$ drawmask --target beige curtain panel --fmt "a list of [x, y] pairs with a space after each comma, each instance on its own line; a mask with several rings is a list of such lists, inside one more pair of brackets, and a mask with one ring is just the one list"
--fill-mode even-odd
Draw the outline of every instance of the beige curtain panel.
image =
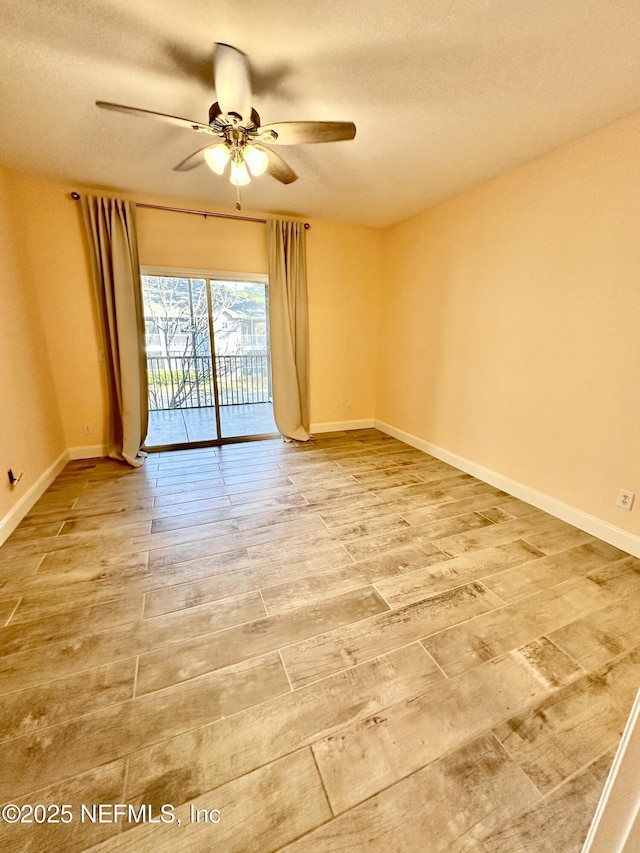
[[120, 199], [82, 196], [82, 207], [89, 243], [97, 302], [103, 332], [110, 403], [110, 429], [108, 455], [136, 467], [141, 466], [147, 454], [140, 449], [146, 437], [148, 417], [147, 398], [147, 380], [143, 314], [134, 205]]
[[308, 317], [306, 274], [305, 230], [301, 223], [273, 220], [267, 223], [269, 238], [269, 306], [274, 417], [279, 431], [284, 438], [302, 441], [309, 440], [309, 394]]

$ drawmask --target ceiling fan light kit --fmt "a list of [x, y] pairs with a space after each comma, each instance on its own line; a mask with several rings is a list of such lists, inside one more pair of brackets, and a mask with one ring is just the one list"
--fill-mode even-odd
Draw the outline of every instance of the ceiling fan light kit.
[[204, 161], [216, 175], [223, 175], [230, 163], [229, 182], [238, 188], [250, 184], [251, 176], [258, 177], [266, 172], [285, 185], [297, 180], [297, 175], [277, 153], [267, 146], [274, 145], [291, 145], [348, 140], [355, 138], [356, 128], [352, 122], [294, 121], [261, 126], [260, 117], [251, 104], [252, 96], [247, 57], [234, 47], [224, 44], [217, 44], [214, 56], [214, 79], [217, 101], [210, 106], [208, 124], [138, 108], [100, 101], [95, 104], [102, 108], [145, 117], [151, 117], [218, 138], [218, 142], [194, 153], [175, 168], [179, 171], [188, 171]]
[[251, 179], [245, 162], [241, 159], [231, 159], [230, 181], [234, 186], [239, 187], [248, 185]]
[[219, 175], [223, 174], [230, 159], [230, 151], [225, 143], [220, 143], [204, 150], [203, 155], [206, 163], [212, 171]]
[[245, 148], [244, 154], [244, 158], [250, 172], [254, 177], [258, 177], [265, 173], [269, 164], [269, 159], [266, 152], [250, 145]]

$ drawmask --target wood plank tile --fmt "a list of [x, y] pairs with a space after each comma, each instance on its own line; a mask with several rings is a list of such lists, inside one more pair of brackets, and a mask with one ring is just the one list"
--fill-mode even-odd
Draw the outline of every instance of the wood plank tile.
[[434, 564], [397, 577], [379, 582], [376, 586], [392, 607], [399, 607], [419, 601], [431, 595], [480, 578], [490, 578], [497, 572], [506, 568], [520, 567], [540, 557], [540, 552], [520, 540], [501, 545], [451, 559], [446, 559]]
[[[63, 546], [68, 547], [74, 541], [82, 541], [78, 534], [101, 533], [106, 530], [116, 531], [118, 535], [126, 525], [123, 524], [124, 516], [124, 511], [102, 514], [94, 514], [73, 519], [65, 520], [60, 531], [60, 537], [70, 537], [62, 542]], [[149, 524], [153, 517], [153, 509], [143, 509], [136, 511], [128, 510], [126, 516], [132, 523], [136, 525], [136, 529], [149, 533]], [[147, 522], [147, 528], [137, 527], [141, 522]]]
[[148, 552], [140, 551], [128, 553], [120, 550], [116, 542], [113, 547], [107, 548], [105, 543], [102, 548], [91, 546], [84, 548], [70, 548], [45, 554], [38, 568], [38, 573], [42, 575], [52, 572], [60, 573], [79, 569], [86, 571], [101, 573], [114, 571], [122, 573], [128, 572], [145, 573], [148, 567]]
[[469, 485], [480, 482], [471, 475], [453, 467], [441, 462], [433, 461], [425, 463], [416, 463], [409, 468], [403, 469], [410, 473], [415, 473], [423, 483], [428, 483], [433, 486], [444, 487], [467, 484]]
[[423, 601], [377, 615], [359, 623], [352, 623], [288, 647], [282, 650], [283, 659], [293, 687], [296, 688], [405, 645], [460, 621], [499, 606], [503, 604], [480, 585], [475, 583], [441, 593]]
[[[447, 675], [455, 675], [548, 633], [604, 607], [611, 603], [612, 596], [587, 579], [575, 578], [529, 598], [473, 618], [426, 639], [424, 645]], [[561, 645], [564, 651], [571, 655], [571, 650]], [[550, 639], [554, 640], [554, 635], [550, 633]]]
[[147, 471], [156, 470], [158, 477], [171, 477], [179, 481], [182, 474], [202, 473], [206, 476], [216, 476], [220, 474], [220, 467], [218, 462], [219, 456], [214, 456], [198, 461], [194, 460], [178, 459], [172, 462], [159, 460], [157, 463], [151, 463], [154, 468], [150, 467], [149, 460], [156, 457], [147, 457], [144, 467]]
[[[106, 569], [88, 567], [70, 568], [66, 571], [46, 573], [33, 576], [20, 582], [7, 583], [6, 592], [13, 586], [23, 593], [20, 605], [20, 622], [33, 621], [50, 617], [83, 607], [89, 607], [108, 602], [126, 594], [132, 597], [150, 590], [179, 582], [187, 577], [195, 577], [211, 574], [216, 568], [216, 560], [212, 559], [203, 563], [187, 564], [187, 570], [183, 569], [183, 563], [152, 574], [147, 571], [146, 561], [137, 561], [129, 565], [123, 564], [119, 571], [117, 562], [113, 563]], [[246, 566], [247, 562], [246, 554], [224, 555], [224, 567], [230, 569], [239, 564]]]
[[20, 597], [16, 597], [0, 601], [0, 625], [6, 625], [8, 621], [16, 609], [16, 607], [20, 601]]
[[549, 792], [582, 767], [616, 746], [628, 717], [640, 681], [640, 651], [637, 650], [565, 687], [527, 712], [514, 716], [495, 729], [495, 734], [513, 758], [520, 764], [542, 793]]
[[[141, 825], [90, 849], [92, 853], [113, 853], [118, 850], [133, 853], [192, 851], [222, 850], [226, 853], [262, 853], [280, 848], [288, 841], [305, 833], [329, 819], [331, 814], [310, 749], [303, 749], [200, 796], [189, 804], [175, 810], [176, 824]], [[193, 813], [218, 809], [219, 823], [214, 824], [194, 821]]]
[[[227, 572], [204, 567], [205, 576], [201, 577], [200, 562], [179, 564], [186, 569], [183, 575], [189, 576], [195, 574], [197, 579], [186, 583], [178, 583], [179, 577], [173, 577], [173, 584], [148, 592], [145, 601], [145, 617], [155, 616], [212, 601], [260, 589], [275, 581], [316, 574], [337, 566], [342, 567], [354, 564], [344, 548], [338, 546], [317, 552], [305, 559], [295, 559], [291, 562], [283, 561], [247, 565], [248, 561]], [[356, 589], [365, 586], [365, 581], [347, 588]], [[335, 595], [348, 590], [337, 588], [331, 595]]]
[[[400, 515], [393, 503], [384, 503], [374, 496], [368, 493], [363, 496], [351, 497], [347, 500], [332, 501], [324, 505], [320, 505], [314, 508], [319, 516], [327, 526], [333, 529], [338, 529], [347, 525], [384, 518], [393, 515]], [[409, 523], [405, 521], [405, 526]]]
[[109, 804], [122, 803], [126, 769], [125, 759], [101, 765], [101, 766], [53, 785], [41, 788], [18, 798], [18, 806], [24, 803], [37, 804], [70, 804], [73, 820], [69, 823], [32, 823], [2, 824], [2, 844], [4, 853], [39, 853], [43, 851], [63, 851], [67, 853], [77, 853], [120, 832], [122, 827], [118, 824], [82, 822], [80, 815], [82, 804], [102, 803]]
[[537, 806], [526, 811], [503, 827], [485, 836], [481, 848], [484, 853], [513, 853], [520, 850], [529, 853], [569, 853], [581, 850], [603, 789], [613, 758], [613, 752], [608, 752], [550, 794]]
[[[496, 831], [540, 800], [540, 793], [517, 765], [511, 761], [494, 738], [484, 735], [450, 755], [436, 761], [327, 823], [285, 848], [286, 853], [327, 853], [338, 850], [365, 850], [374, 853], [397, 851], [404, 853], [450, 853], [455, 850], [467, 850], [470, 843]], [[451, 805], [456, 803], [453, 815]]]
[[396, 532], [403, 533], [410, 529], [410, 525], [398, 514], [390, 514], [379, 510], [374, 518], [366, 519], [361, 519], [339, 526], [333, 527], [329, 534], [332, 539], [346, 546], [351, 542], [361, 543], [373, 539], [377, 539], [381, 536], [393, 536]]
[[269, 698], [290, 690], [279, 656], [272, 654], [157, 693], [133, 699], [116, 706], [110, 706], [37, 733], [0, 743], [0, 762], [4, 770], [0, 782], [0, 797], [5, 801], [10, 797], [19, 797], [33, 789], [59, 781], [130, 753], [256, 704]]
[[188, 561], [203, 557], [234, 551], [241, 547], [248, 549], [262, 545], [264, 550], [279, 551], [284, 547], [275, 544], [279, 539], [287, 542], [290, 537], [304, 536], [307, 540], [312, 537], [314, 541], [325, 542], [331, 538], [328, 530], [318, 517], [311, 516], [301, 520], [279, 524], [240, 533], [206, 538], [166, 547], [151, 550], [149, 554], [149, 565], [153, 570], [169, 564]]
[[[444, 677], [421, 647], [416, 644], [336, 675], [323, 682], [281, 696], [269, 702], [185, 734], [132, 755], [130, 760], [126, 799], [145, 801], [151, 797], [179, 804], [181, 795], [191, 799], [210, 788], [238, 777], [280, 757], [301, 748], [355, 720], [363, 719], [394, 703], [418, 694], [435, 683], [444, 681]], [[189, 779], [188, 790], [175, 788], [175, 779]]]
[[[349, 491], [349, 487], [345, 489], [337, 489], [334, 497], [318, 499], [315, 493], [304, 492], [305, 498], [309, 501], [308, 506], [314, 510], [323, 521], [330, 528], [361, 519], [375, 517], [384, 505], [380, 499], [368, 491], [361, 491], [354, 494], [344, 493]], [[382, 512], [388, 514], [389, 509], [388, 505]], [[390, 511], [397, 511], [394, 506]]]
[[[93, 532], [89, 534], [68, 534], [42, 539], [30, 539], [16, 544], [13, 550], [15, 556], [27, 555], [32, 552], [39, 554], [52, 554], [56, 552], [63, 552], [71, 555], [76, 554], [80, 556], [87, 554], [98, 553], [105, 548], [107, 540], [98, 533]], [[147, 521], [130, 523], [123, 523], [115, 530], [110, 532], [108, 540], [111, 547], [127, 542], [128, 538], [148, 533], [150, 525]], [[10, 553], [8, 546], [5, 553]]]
[[598, 541], [595, 537], [568, 524], [564, 524], [564, 526], [554, 530], [525, 536], [526, 541], [538, 548], [544, 553], [548, 555], [560, 552], [579, 545], [590, 543], [594, 543]]
[[220, 465], [224, 486], [231, 486], [245, 484], [259, 486], [264, 482], [266, 472], [268, 467], [270, 477], [286, 475], [289, 482], [293, 484], [293, 480], [289, 471], [280, 464], [275, 462], [258, 466], [252, 462], [245, 466], [234, 463], [225, 467]]
[[308, 603], [325, 599], [337, 594], [391, 577], [441, 562], [444, 555], [433, 545], [432, 554], [427, 554], [425, 549], [408, 547], [355, 564], [351, 558], [347, 564], [344, 560], [337, 568], [317, 574], [302, 575], [294, 580], [262, 588], [261, 593], [269, 614], [280, 613]]
[[374, 455], [370, 455], [367, 457], [350, 458], [346, 457], [339, 460], [338, 464], [344, 469], [350, 472], [355, 471], [366, 471], [378, 468], [399, 468], [412, 465], [418, 463], [425, 462], [426, 456], [420, 451], [411, 449], [400, 453], [385, 450]]
[[61, 519], [66, 523], [86, 521], [88, 527], [79, 526], [78, 532], [87, 532], [92, 529], [90, 525], [92, 519], [96, 519], [96, 524], [105, 523], [109, 520], [115, 525], [122, 524], [125, 519], [138, 520], [146, 520], [147, 516], [138, 519], [135, 514], [148, 512], [153, 509], [153, 498], [148, 498], [133, 503], [123, 502], [111, 502], [102, 506], [86, 508], [71, 509], [62, 513], [57, 510], [51, 510], [36, 515], [28, 514], [21, 523], [21, 527], [38, 526], [45, 518], [53, 520]]
[[37, 686], [3, 695], [0, 707], [0, 741], [27, 735], [32, 736], [40, 733], [44, 730], [74, 717], [83, 715], [104, 707], [121, 703], [133, 697], [134, 683], [137, 663], [134, 657], [68, 677], [46, 682]]
[[238, 519], [228, 518], [229, 519], [209, 521], [205, 523], [181, 527], [165, 532], [153, 532], [138, 536], [134, 536], [127, 540], [127, 547], [132, 550], [147, 550], [174, 547], [187, 543], [197, 542], [203, 539], [220, 538], [231, 536], [239, 531]]
[[56, 642], [0, 658], [0, 694], [50, 680], [52, 671], [62, 677], [173, 644], [182, 639], [197, 637], [257, 618], [265, 613], [259, 594], [254, 593], [229, 601], [211, 603], [151, 619], [138, 621], [99, 632]]
[[257, 620], [223, 631], [172, 645], [170, 658], [161, 650], [140, 656], [137, 687], [140, 693], [153, 690], [283, 647], [307, 637], [311, 637], [339, 626], [356, 623], [389, 608], [373, 588], [366, 587], [316, 604], [311, 604], [286, 613]]
[[405, 499], [407, 508], [417, 508], [426, 506], [443, 504], [478, 495], [490, 493], [505, 498], [505, 493], [479, 481], [470, 481], [464, 476], [459, 476], [436, 481], [385, 489], [374, 493], [387, 500]]
[[[486, 515], [488, 511], [504, 500], [504, 495], [498, 489], [489, 489], [478, 494], [452, 501], [417, 508], [397, 507], [409, 523], [416, 526], [440, 519], [452, 517], [470, 512], [481, 512]], [[492, 520], [487, 514], [487, 519]]]
[[[557, 684], [557, 673], [562, 670], [569, 680], [579, 669], [551, 644], [539, 642], [531, 644], [438, 685], [424, 692], [356, 722], [314, 743], [312, 747], [334, 812], [344, 811], [480, 735], [512, 714], [515, 708], [525, 709], [553, 691]], [[549, 672], [556, 673], [552, 681], [548, 676]]]
[[565, 524], [540, 510], [527, 516], [492, 525], [481, 530], [456, 535], [437, 540], [438, 546], [449, 555], [454, 557], [473, 551], [478, 550], [528, 537], [535, 533], [548, 530], [553, 531], [560, 525]]
[[[373, 503], [380, 503], [380, 500], [375, 494], [371, 493], [366, 485], [355, 482], [351, 483], [344, 483], [340, 485], [326, 486], [320, 483], [320, 487], [312, 487], [304, 488], [302, 492], [307, 502], [312, 506], [332, 506], [335, 501], [340, 501], [345, 505], [349, 505], [350, 499], [356, 496], [365, 496]], [[231, 499], [234, 504], [239, 502], [235, 495]]]
[[[423, 533], [412, 527], [404, 529], [345, 543], [347, 549], [355, 561], [363, 561], [382, 553], [390, 553], [398, 549], [411, 545], [415, 547], [425, 547], [430, 551], [435, 543], [429, 533]], [[443, 555], [444, 559], [449, 555]]]
[[[11, 555], [6, 551], [7, 556], [0, 560], [0, 591], [9, 588], [12, 582], [20, 581], [21, 579], [35, 574], [43, 561], [43, 555], [39, 554], [34, 554], [16, 557], [15, 555]], [[7, 549], [5, 544], [0, 551], [1, 555]]]
[[560, 627], [549, 635], [554, 642], [588, 670], [597, 668], [610, 661], [617, 656], [633, 649], [640, 645], [640, 615], [637, 597], [633, 597], [590, 614], [582, 615], [566, 626]]
[[[250, 529], [254, 527], [266, 526], [272, 523], [293, 520], [304, 517], [309, 513], [304, 501], [292, 501], [290, 506], [267, 501], [247, 507], [234, 507], [230, 506], [209, 508], [207, 502], [194, 502], [184, 505], [174, 505], [171, 509], [179, 510], [167, 515], [167, 508], [159, 508], [152, 524], [152, 534], [163, 533], [177, 529], [230, 519], [236, 520], [237, 529]], [[206, 507], [199, 510], [201, 503]]]
[[450, 517], [440, 518], [414, 526], [416, 530], [434, 540], [439, 540], [445, 537], [454, 536], [460, 533], [466, 533], [472, 530], [478, 530], [484, 527], [488, 527], [493, 523], [485, 516], [479, 512], [465, 512], [463, 513], [457, 513]]
[[6, 541], [6, 545], [10, 545], [34, 539], [38, 539], [49, 538], [57, 536], [63, 526], [63, 522], [59, 520], [54, 521], [37, 525], [23, 526], [19, 525], [12, 533]]
[[630, 595], [637, 596], [640, 592], [640, 558], [629, 556], [601, 568], [591, 571], [586, 575], [590, 580], [620, 598], [625, 598]]
[[208, 486], [224, 486], [224, 481], [219, 467], [216, 463], [215, 465], [189, 470], [182, 470], [177, 473], [167, 474], [161, 474], [156, 480], [156, 487], [163, 487], [188, 483], [197, 483], [202, 481], [206, 482]]
[[208, 486], [205, 481], [186, 485], [182, 488], [173, 486], [156, 489], [152, 494], [155, 499], [155, 506], [167, 506], [177, 503], [182, 503], [189, 500], [200, 500], [225, 497], [229, 497], [232, 503], [236, 498], [239, 503], [244, 501], [261, 500], [272, 496], [285, 495], [293, 489], [292, 484], [285, 475], [261, 480], [259, 490], [253, 484], [247, 483], [231, 486]]
[[378, 470], [364, 471], [350, 474], [357, 482], [368, 485], [370, 488], [374, 488], [378, 485], [382, 487], [387, 484], [391, 486], [397, 486], [414, 484], [425, 481], [418, 475], [411, 470], [403, 469], [399, 472], [396, 468]]
[[293, 485], [299, 490], [310, 487], [322, 487], [327, 488], [355, 482], [353, 478], [343, 472], [338, 466], [330, 467], [333, 463], [326, 463], [312, 467], [306, 467], [302, 469], [292, 468], [287, 465], [282, 465]]
[[576, 576], [581, 575], [615, 561], [627, 555], [602, 541], [578, 546], [563, 552], [534, 561], [520, 567], [516, 571], [508, 570], [495, 574], [484, 581], [488, 588], [507, 602], [511, 602], [535, 593]]
[[[584, 798], [568, 791], [584, 770], [579, 761], [601, 748], [618, 723], [607, 709], [591, 733], [578, 701], [566, 714], [548, 712], [554, 730], [548, 761], [565, 780], [533, 804], [509, 795], [534, 785], [492, 733], [584, 679], [584, 668], [620, 664], [621, 651], [640, 644], [633, 604], [640, 589], [640, 562], [465, 473], [374, 429], [322, 434], [303, 444], [270, 441], [152, 454], [138, 471], [109, 459], [72, 461], [0, 551], [0, 758], [5, 799], [36, 802], [172, 802], [181, 810], [193, 796], [216, 809], [225, 785], [228, 837], [203, 824], [188, 837], [162, 830], [162, 848], [210, 850], [212, 846], [265, 853], [265, 846], [308, 845], [328, 849], [379, 846], [424, 852], [424, 838], [448, 850], [484, 851], [530, 835], [541, 814], [553, 823], [553, 853], [574, 853], [569, 829], [587, 818]], [[95, 843], [126, 850], [159, 847], [158, 824], [125, 831], [121, 825], [73, 825], [56, 836], [28, 831], [14, 843], [23, 852], [55, 848], [76, 853]], [[300, 786], [323, 791], [309, 748], [320, 754], [332, 737], [323, 768], [333, 801], [349, 806], [334, 821], [324, 799], [299, 797]], [[602, 688], [588, 712], [618, 704], [633, 678], [589, 675]], [[292, 689], [283, 661], [309, 643], [309, 655]], [[312, 776], [281, 770], [300, 752]], [[573, 814], [565, 821], [553, 798], [565, 789]], [[328, 637], [329, 663], [312, 660]], [[535, 732], [525, 760], [538, 764]], [[393, 598], [391, 611], [372, 583]], [[7, 627], [1, 615], [18, 603]], [[446, 540], [454, 555], [437, 547]]]
[[10, 624], [0, 630], [0, 657], [62, 640], [67, 640], [113, 627], [129, 623], [141, 618], [142, 614], [143, 600], [141, 595], [128, 598], [123, 598], [76, 610], [71, 610], [59, 615], [39, 618], [30, 621], [24, 620], [18, 607]]
[[239, 549], [232, 552], [203, 557], [196, 560], [164, 566], [153, 571], [148, 570], [146, 552], [136, 555], [136, 559], [127, 557], [108, 561], [106, 566], [80, 565], [73, 564], [58, 571], [44, 572], [18, 580], [14, 579], [4, 582], [4, 592], [24, 593], [25, 598], [21, 605], [23, 610], [32, 598], [42, 614], [50, 613], [90, 604], [93, 595], [94, 603], [115, 598], [125, 593], [133, 595], [173, 584], [210, 576], [220, 572], [230, 572], [252, 566], [245, 549]]

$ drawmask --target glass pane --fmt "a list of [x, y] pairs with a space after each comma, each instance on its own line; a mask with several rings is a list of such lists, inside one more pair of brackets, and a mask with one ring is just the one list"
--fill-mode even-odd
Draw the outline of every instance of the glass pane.
[[146, 444], [151, 446], [217, 439], [216, 431], [211, 351], [209, 329], [206, 284], [204, 279], [180, 277], [142, 276], [142, 286], [145, 317], [148, 379], [149, 431]]
[[268, 335], [268, 288], [264, 283], [215, 280], [211, 282], [211, 293], [221, 427], [222, 437], [229, 437], [276, 433], [277, 429], [274, 421], [271, 388], [271, 370]]

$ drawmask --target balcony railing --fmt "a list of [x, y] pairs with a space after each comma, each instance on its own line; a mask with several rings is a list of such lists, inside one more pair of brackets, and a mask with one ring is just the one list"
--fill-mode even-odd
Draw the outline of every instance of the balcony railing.
[[[149, 411], [206, 407], [215, 405], [213, 388], [212, 361], [211, 356], [147, 356]], [[268, 354], [253, 354], [249, 355], [228, 355], [216, 356], [216, 373], [220, 406], [269, 402], [271, 398], [270, 361]]]

